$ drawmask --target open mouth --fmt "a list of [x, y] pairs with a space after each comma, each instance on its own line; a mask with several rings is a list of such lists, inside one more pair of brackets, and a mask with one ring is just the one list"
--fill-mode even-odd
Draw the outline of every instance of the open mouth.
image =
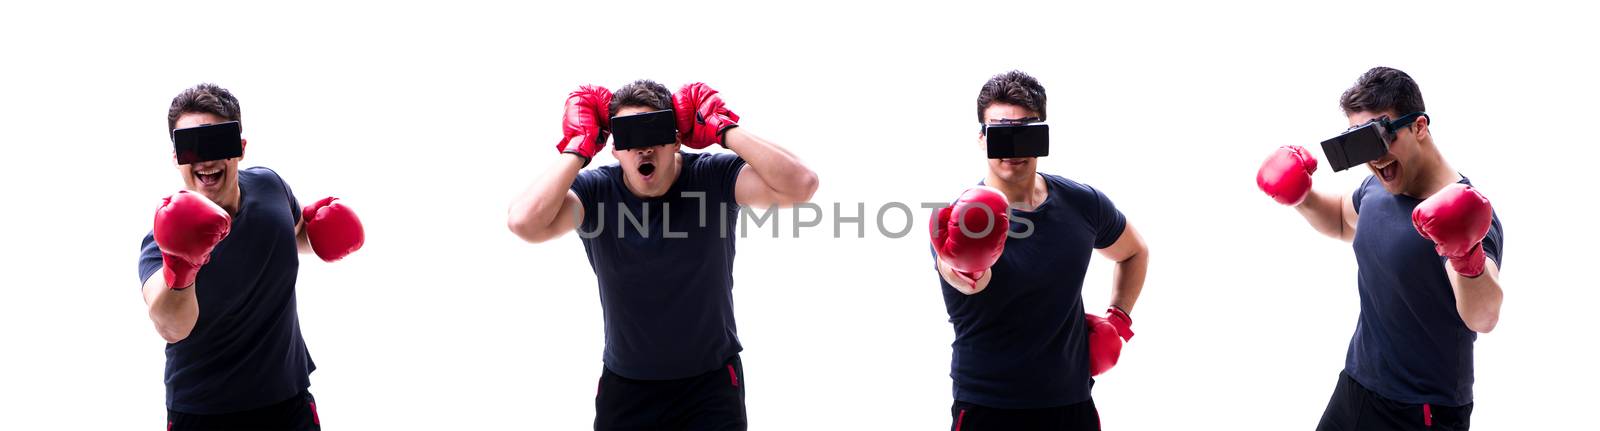
[[1392, 183], [1396, 181], [1401, 171], [1401, 164], [1396, 160], [1391, 159], [1387, 161], [1380, 160], [1369, 163], [1369, 165], [1384, 183]]
[[216, 167], [210, 167], [202, 169], [197, 168], [193, 171], [197, 182], [206, 187], [214, 187], [221, 183], [223, 171], [222, 167], [218, 166]]
[[643, 162], [638, 166], [638, 171], [641, 176], [648, 177], [655, 171], [656, 167], [653, 162]]

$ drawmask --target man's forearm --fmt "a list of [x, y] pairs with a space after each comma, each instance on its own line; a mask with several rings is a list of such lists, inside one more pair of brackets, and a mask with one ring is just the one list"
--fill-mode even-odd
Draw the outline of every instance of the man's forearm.
[[1483, 274], [1471, 278], [1462, 276], [1451, 269], [1447, 269], [1457, 303], [1458, 313], [1470, 330], [1481, 333], [1487, 333], [1493, 330], [1496, 325], [1503, 300], [1503, 292], [1498, 282], [1497, 268], [1492, 268], [1494, 261], [1487, 261]]
[[1121, 309], [1126, 313], [1131, 314], [1134, 306], [1142, 291], [1148, 267], [1149, 257], [1148, 251], [1144, 250], [1127, 259], [1116, 263], [1113, 278], [1113, 288], [1112, 305]]
[[195, 294], [196, 286], [191, 286], [183, 290], [168, 289], [160, 274], [151, 277], [144, 287], [144, 293], [148, 306], [148, 313], [158, 332], [169, 343], [175, 343], [184, 339], [191, 333], [198, 319], [198, 304]]
[[798, 157], [788, 150], [745, 131], [742, 126], [728, 130], [725, 138], [728, 148], [744, 159], [749, 167], [756, 172], [770, 188], [797, 201], [809, 200], [817, 185], [817, 175], [802, 163]]
[[1343, 239], [1345, 235], [1344, 229], [1347, 223], [1343, 220], [1342, 201], [1338, 195], [1311, 190], [1303, 202], [1295, 208], [1317, 232], [1331, 237]]
[[565, 198], [584, 162], [580, 156], [563, 152], [557, 162], [513, 201], [509, 215], [511, 228], [520, 234], [527, 231], [541, 229], [552, 225], [559, 213]]
[[309, 240], [309, 234], [304, 228], [306, 221], [302, 219], [301, 222], [296, 225], [296, 236], [297, 250], [299, 254], [309, 254], [314, 252], [314, 251]]

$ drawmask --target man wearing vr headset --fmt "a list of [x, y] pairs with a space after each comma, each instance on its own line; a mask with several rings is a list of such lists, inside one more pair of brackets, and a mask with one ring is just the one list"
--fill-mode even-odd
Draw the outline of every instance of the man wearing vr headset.
[[1335, 171], [1364, 163], [1372, 174], [1352, 193], [1329, 193], [1312, 190], [1312, 175], [1318, 163], [1304, 148], [1289, 145], [1274, 152], [1258, 170], [1258, 186], [1280, 203], [1293, 206], [1320, 233], [1352, 243], [1358, 265], [1360, 314], [1341, 375], [1319, 425], [1318, 430], [1380, 430], [1467, 429], [1473, 404], [1473, 341], [1496, 326], [1503, 295], [1497, 279], [1503, 238], [1500, 224], [1487, 199], [1447, 162], [1435, 144], [1419, 87], [1406, 72], [1380, 66], [1365, 73], [1339, 100], [1351, 127], [1345, 134], [1323, 143]]
[[186, 188], [164, 199], [156, 214], [152, 231], [144, 237], [138, 267], [150, 319], [167, 343], [165, 380], [169, 430], [308, 430], [321, 429], [314, 399], [308, 391], [309, 375], [316, 368], [307, 350], [298, 322], [295, 292], [300, 253], [315, 252], [323, 261], [334, 262], [359, 249], [364, 241], [363, 228], [352, 210], [332, 196], [302, 208], [284, 180], [267, 167], [238, 168], [246, 142], [241, 136], [239, 101], [227, 90], [207, 83], [184, 91], [172, 100], [168, 113], [168, 129], [174, 144], [174, 160]]
[[[606, 334], [602, 373], [596, 398], [595, 430], [642, 429], [746, 430], [744, 382], [732, 300], [735, 222], [741, 205], [757, 207], [787, 206], [808, 201], [818, 186], [817, 176], [792, 153], [737, 126], [738, 116], [725, 107], [717, 92], [701, 82], [685, 85], [675, 94], [654, 81], [640, 80], [622, 87], [615, 95], [603, 87], [583, 86], [568, 96], [558, 162], [511, 204], [507, 227], [526, 241], [539, 243], [578, 229], [598, 281]], [[608, 133], [615, 139], [615, 164], [582, 170], [606, 144]], [[701, 150], [718, 143], [734, 153], [682, 152], [680, 145]]]
[[[951, 409], [953, 430], [1100, 430], [1098, 414], [1091, 396], [1092, 378], [1115, 365], [1125, 341], [1132, 337], [1130, 313], [1142, 289], [1149, 258], [1144, 240], [1104, 194], [1090, 186], [1063, 177], [1037, 172], [1038, 156], [1048, 155], [1045, 91], [1036, 79], [1018, 70], [994, 76], [983, 86], [977, 100], [977, 114], [982, 127], [978, 142], [989, 154], [988, 171], [980, 186], [966, 191], [954, 205], [937, 211], [929, 222], [936, 264], [947, 309], [956, 333], [951, 368], [954, 402]], [[1087, 313], [1080, 292], [1093, 251], [1116, 262], [1112, 300], [1104, 316]]]

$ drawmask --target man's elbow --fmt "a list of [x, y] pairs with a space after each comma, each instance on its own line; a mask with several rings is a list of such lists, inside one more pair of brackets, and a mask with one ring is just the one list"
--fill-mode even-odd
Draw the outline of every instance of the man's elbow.
[[1141, 241], [1138, 246], [1133, 255], [1123, 261], [1131, 263], [1136, 262], [1140, 264], [1148, 265], [1150, 258], [1150, 250], [1147, 244]]
[[1498, 320], [1498, 312], [1485, 313], [1469, 321], [1464, 321], [1469, 329], [1477, 333], [1489, 333], [1497, 326]]
[[810, 170], [806, 170], [802, 177], [798, 179], [798, 185], [794, 191], [783, 196], [783, 200], [785, 204], [790, 205], [801, 203], [810, 202], [814, 196], [819, 187], [820, 181], [818, 176]]
[[187, 331], [182, 333], [170, 333], [166, 331], [162, 331], [162, 337], [166, 343], [171, 344], [175, 344], [187, 338], [188, 334], [189, 335]]
[[804, 200], [809, 201], [812, 199], [819, 188], [820, 184], [819, 176], [814, 172], [808, 170], [804, 182]]
[[508, 218], [507, 226], [510, 231], [523, 240], [529, 243], [541, 243], [549, 240], [552, 236], [545, 232], [547, 230], [519, 216], [513, 215]]
[[177, 343], [185, 339], [191, 334], [193, 326], [183, 326], [171, 324], [163, 324], [157, 321], [156, 328], [161, 337], [169, 344]]

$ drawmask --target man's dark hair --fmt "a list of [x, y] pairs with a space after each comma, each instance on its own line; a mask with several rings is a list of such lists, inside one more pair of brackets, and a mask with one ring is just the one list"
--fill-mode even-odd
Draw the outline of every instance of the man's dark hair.
[[1037, 113], [1041, 121], [1046, 119], [1046, 99], [1045, 90], [1036, 79], [1023, 72], [1015, 70], [993, 76], [982, 88], [977, 99], [977, 112], [979, 123], [984, 122], [984, 114], [987, 108], [995, 103], [1004, 103], [1020, 106]]
[[187, 113], [207, 113], [216, 115], [228, 121], [239, 121], [241, 117], [240, 107], [237, 99], [228, 90], [211, 83], [203, 83], [185, 90], [173, 99], [169, 108], [167, 120], [170, 137], [180, 116]]
[[1355, 85], [1344, 92], [1340, 99], [1340, 106], [1347, 115], [1359, 112], [1382, 112], [1391, 111], [1398, 115], [1404, 115], [1414, 112], [1425, 111], [1425, 105], [1419, 88], [1415, 81], [1406, 73], [1397, 69], [1382, 66], [1373, 68], [1361, 75]]
[[671, 91], [663, 85], [649, 79], [641, 79], [623, 86], [613, 93], [612, 99], [608, 108], [609, 116], [615, 117], [619, 109], [623, 107], [636, 106], [648, 107], [655, 111], [673, 109], [673, 100]]

